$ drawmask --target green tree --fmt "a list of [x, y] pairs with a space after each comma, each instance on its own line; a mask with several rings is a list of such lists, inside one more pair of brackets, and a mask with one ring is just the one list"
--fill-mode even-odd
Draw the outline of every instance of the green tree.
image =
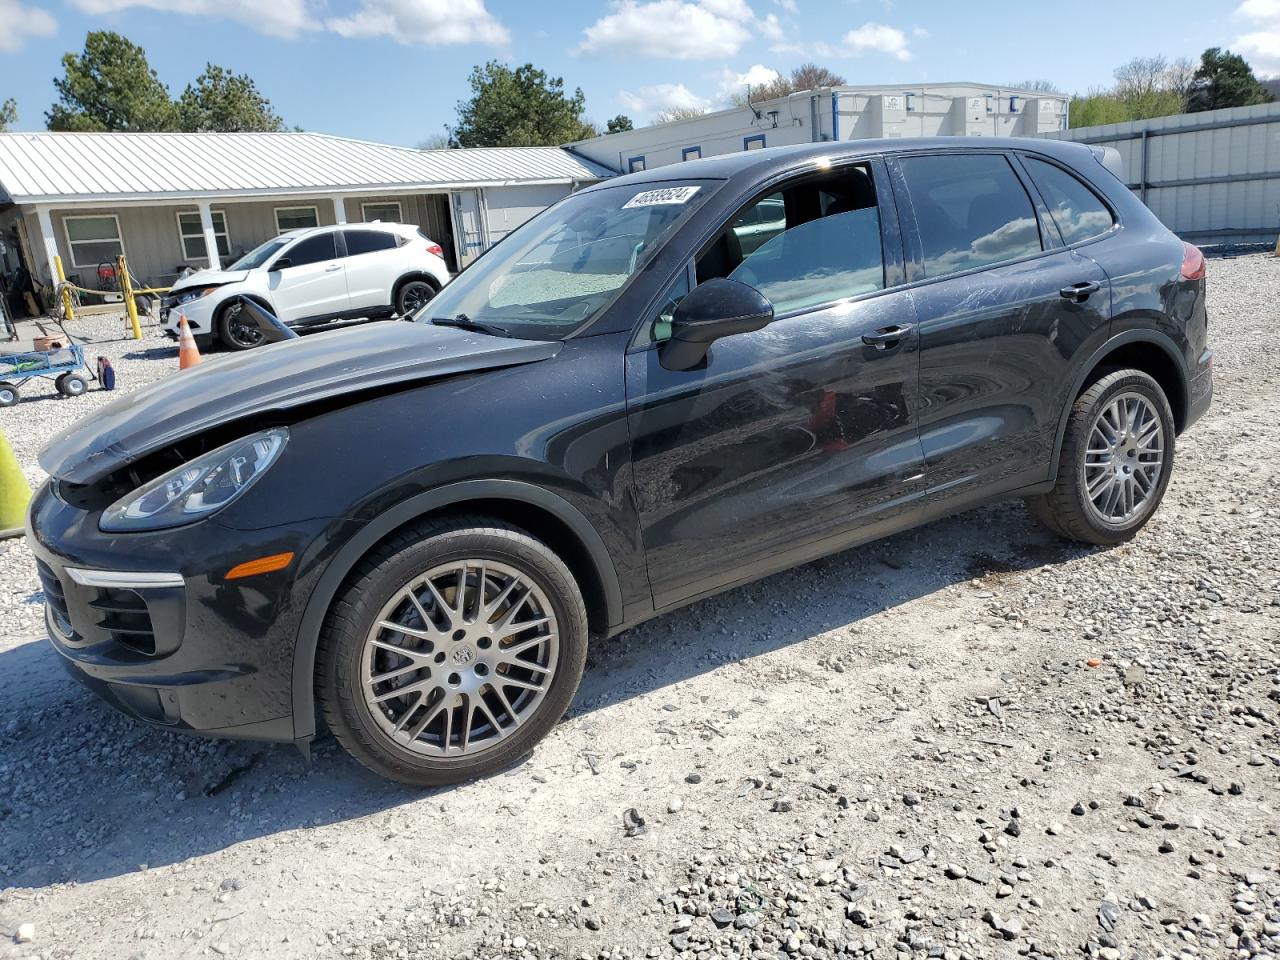
[[1241, 56], [1216, 47], [1205, 50], [1190, 85], [1187, 107], [1188, 112], [1194, 112], [1270, 102], [1273, 98], [1269, 91], [1260, 83], [1247, 63]]
[[13, 98], [9, 98], [0, 103], [0, 132], [7, 131], [17, 120], [17, 113], [16, 102]]
[[236, 74], [208, 62], [203, 74], [186, 87], [177, 104], [178, 122], [182, 130], [192, 132], [207, 132], [279, 131], [284, 129], [283, 119], [274, 112], [269, 101], [259, 93], [253, 80], [246, 74]]
[[69, 53], [62, 57], [64, 76], [53, 81], [60, 98], [46, 114], [49, 129], [80, 131], [162, 131], [175, 129], [178, 124], [177, 110], [166, 88], [148, 62], [144, 51], [121, 35], [110, 31], [91, 31], [87, 36], [83, 53], [79, 56]]
[[620, 132], [633, 130], [633, 122], [628, 116], [620, 114], [607, 121], [606, 132], [610, 134]]
[[582, 119], [585, 97], [580, 87], [570, 96], [565, 95], [563, 79], [549, 76], [529, 63], [513, 69], [496, 60], [473, 68], [469, 80], [472, 91], [471, 99], [457, 103], [458, 123], [449, 128], [451, 146], [462, 147], [556, 145], [592, 136], [594, 132]]

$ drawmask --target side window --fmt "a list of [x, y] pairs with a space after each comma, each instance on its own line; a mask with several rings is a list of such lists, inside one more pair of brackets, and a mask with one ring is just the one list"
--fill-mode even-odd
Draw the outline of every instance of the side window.
[[807, 180], [757, 200], [730, 221], [729, 225], [697, 262], [698, 282], [719, 276], [731, 278], [755, 287], [773, 302], [775, 313], [782, 314], [878, 290], [884, 288], [884, 267], [879, 218], [874, 189], [869, 171], [860, 167]]
[[393, 249], [397, 246], [395, 235], [386, 231], [370, 230], [348, 230], [343, 232], [348, 257], [384, 250]]
[[1038, 252], [1042, 249], [1035, 211], [1028, 195], [1005, 157], [997, 154], [910, 156], [899, 161], [921, 237], [926, 277], [936, 277], [1006, 261]]
[[289, 260], [291, 265], [295, 267], [335, 259], [336, 255], [335, 234], [328, 232], [303, 239], [290, 248], [283, 252], [283, 256]]
[[1061, 234], [1064, 242], [1069, 245], [1097, 236], [1110, 230], [1115, 223], [1111, 213], [1093, 191], [1074, 176], [1053, 164], [1031, 157], [1022, 157], [1029, 175], [1040, 191]]
[[653, 319], [643, 327], [636, 341], [638, 345], [644, 345], [651, 342], [660, 343], [669, 339], [671, 335], [671, 324], [675, 310], [679, 303], [690, 291], [688, 271], [683, 269], [678, 277], [672, 282], [662, 299], [662, 303]]

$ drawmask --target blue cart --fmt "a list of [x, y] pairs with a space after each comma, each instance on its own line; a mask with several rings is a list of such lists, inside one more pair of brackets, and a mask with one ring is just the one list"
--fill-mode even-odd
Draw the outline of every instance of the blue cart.
[[78, 397], [87, 391], [89, 379], [98, 379], [85, 362], [83, 348], [67, 336], [68, 347], [51, 350], [20, 353], [0, 354], [0, 408], [15, 405], [19, 399], [19, 387], [34, 378], [53, 380], [58, 392], [67, 397]]

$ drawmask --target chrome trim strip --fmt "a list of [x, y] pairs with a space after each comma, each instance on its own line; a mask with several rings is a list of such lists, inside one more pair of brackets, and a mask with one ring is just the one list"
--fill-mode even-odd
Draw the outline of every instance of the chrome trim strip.
[[99, 570], [67, 567], [66, 572], [73, 581], [83, 586], [117, 589], [176, 587], [184, 587], [184, 579], [179, 573], [145, 571], [119, 571]]

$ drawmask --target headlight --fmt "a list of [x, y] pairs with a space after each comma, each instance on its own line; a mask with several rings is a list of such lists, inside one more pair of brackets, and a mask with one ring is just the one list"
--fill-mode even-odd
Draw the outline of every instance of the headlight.
[[199, 457], [149, 482], [115, 503], [103, 513], [99, 525], [103, 531], [126, 532], [161, 529], [189, 523], [213, 513], [244, 493], [278, 457], [288, 439], [287, 427], [266, 430], [235, 441]]
[[218, 287], [208, 287], [201, 289], [195, 288], [179, 292], [176, 296], [176, 303], [179, 305], [187, 303], [206, 296], [214, 291]]

